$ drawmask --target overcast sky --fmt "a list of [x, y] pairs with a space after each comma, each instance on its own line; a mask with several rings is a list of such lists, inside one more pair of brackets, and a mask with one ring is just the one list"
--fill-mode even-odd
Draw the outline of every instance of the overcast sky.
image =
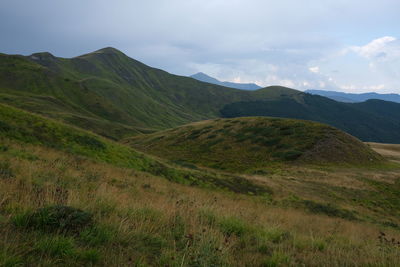
[[26, 55], [40, 51], [48, 51], [57, 56], [71, 57], [86, 53], [108, 46], [115, 47], [131, 57], [155, 67], [161, 68], [175, 74], [188, 75], [201, 71], [224, 81], [253, 82], [263, 86], [282, 85], [302, 90], [317, 89], [357, 92], [375, 91], [400, 93], [400, 0], [394, 0], [239, 0], [120, 0], [0, 0], [0, 52]]

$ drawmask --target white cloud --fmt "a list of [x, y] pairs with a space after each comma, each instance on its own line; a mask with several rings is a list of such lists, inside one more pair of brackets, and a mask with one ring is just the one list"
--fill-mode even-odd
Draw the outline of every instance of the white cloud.
[[400, 56], [400, 42], [394, 37], [390, 36], [386, 36], [374, 40], [367, 44], [363, 46], [352, 46], [350, 49], [361, 56], [371, 60], [384, 60]]
[[310, 72], [315, 73], [319, 73], [320, 70], [318, 66], [314, 66], [316, 67], [310, 67], [309, 70]]

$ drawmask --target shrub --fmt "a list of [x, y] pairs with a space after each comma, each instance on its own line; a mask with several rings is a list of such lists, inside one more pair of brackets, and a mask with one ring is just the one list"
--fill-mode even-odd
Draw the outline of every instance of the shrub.
[[241, 220], [235, 217], [227, 217], [220, 220], [219, 223], [220, 230], [226, 235], [228, 236], [235, 235], [240, 237], [241, 236], [250, 231], [249, 226], [246, 224]]
[[100, 150], [102, 150], [106, 148], [105, 144], [102, 142], [93, 137], [84, 135], [76, 135], [74, 139], [76, 143], [80, 144], [80, 145], [89, 147], [93, 149]]
[[14, 216], [13, 221], [14, 225], [18, 227], [31, 228], [37, 230], [56, 232], [68, 232], [75, 233], [79, 232], [83, 229], [93, 224], [92, 218], [92, 214], [72, 207], [59, 205], [55, 205], [39, 209], [34, 212], [30, 212], [20, 215]]

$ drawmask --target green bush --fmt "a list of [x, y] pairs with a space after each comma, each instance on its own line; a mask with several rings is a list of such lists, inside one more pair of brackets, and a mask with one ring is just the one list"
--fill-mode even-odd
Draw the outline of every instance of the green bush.
[[34, 212], [28, 212], [24, 214], [18, 215], [13, 218], [13, 222], [15, 226], [19, 227], [30, 228], [37, 230], [56, 232], [66, 232], [77, 233], [89, 226], [93, 225], [92, 214], [72, 207], [59, 205], [55, 205], [39, 209]]
[[240, 237], [241, 236], [250, 231], [249, 227], [246, 223], [239, 219], [235, 217], [224, 217], [226, 218], [222, 218], [219, 222], [219, 227], [222, 232], [226, 235], [228, 236], [235, 235]]

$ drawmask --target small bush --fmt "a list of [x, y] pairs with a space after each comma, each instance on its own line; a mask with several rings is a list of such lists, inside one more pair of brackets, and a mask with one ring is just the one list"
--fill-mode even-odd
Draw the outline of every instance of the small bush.
[[14, 216], [13, 221], [14, 225], [18, 227], [30, 228], [38, 230], [56, 232], [69, 232], [76, 233], [89, 226], [93, 223], [91, 214], [87, 212], [72, 207], [59, 205], [55, 205], [39, 209], [34, 212], [30, 212], [20, 215]]
[[242, 236], [250, 230], [248, 225], [241, 220], [235, 217], [227, 217], [220, 220], [219, 223], [220, 230], [226, 235], [229, 236], [234, 235], [238, 236]]
[[100, 150], [102, 150], [106, 148], [105, 144], [102, 142], [93, 137], [84, 135], [80, 136], [81, 135], [77, 135], [74, 139], [76, 143], [77, 143], [83, 146], [87, 146], [93, 149]]

